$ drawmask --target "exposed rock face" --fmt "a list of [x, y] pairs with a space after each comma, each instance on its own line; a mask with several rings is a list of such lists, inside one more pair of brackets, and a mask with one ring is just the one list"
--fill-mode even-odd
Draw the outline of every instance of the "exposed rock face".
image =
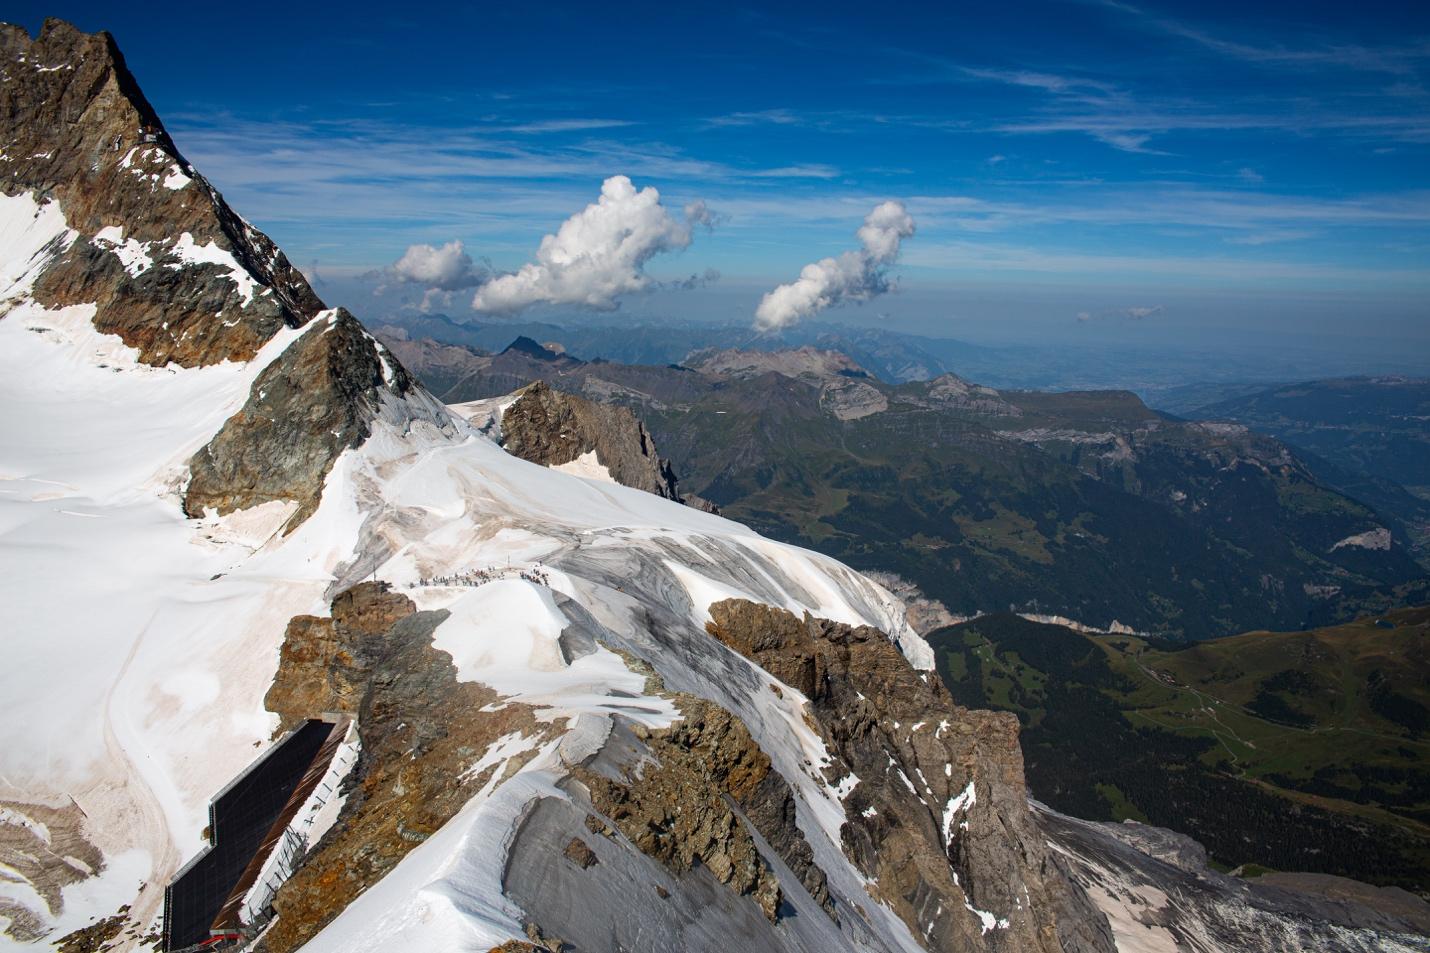
[[591, 452], [616, 482], [712, 512], [714, 506], [697, 498], [685, 499], [677, 489], [678, 480], [669, 461], [659, 456], [643, 423], [628, 408], [596, 403], [577, 396], [556, 391], [540, 380], [524, 388], [520, 397], [505, 410], [501, 421], [502, 445], [511, 454], [549, 467], [570, 463]]
[[1035, 804], [1037, 820], [1056, 851], [1065, 858], [1076, 880], [1110, 918], [1117, 938], [1131, 948], [1163, 949], [1201, 953], [1278, 953], [1288, 950], [1316, 953], [1405, 953], [1429, 949], [1425, 934], [1430, 927], [1430, 906], [1409, 893], [1318, 875], [1271, 875], [1250, 881], [1222, 874], [1208, 867], [1205, 849], [1187, 836], [1145, 825], [1086, 822]]
[[[404, 369], [345, 310], [339, 309], [328, 320], [315, 323], [255, 380], [247, 403], [190, 462], [191, 478], [184, 500], [185, 513], [200, 517], [208, 507], [224, 513], [275, 500], [291, 500], [299, 505], [288, 527], [299, 525], [317, 506], [327, 474], [341, 451], [359, 445], [371, 434], [370, 423], [383, 411], [386, 399], [417, 395]], [[434, 406], [428, 419], [441, 425], [441, 411]]]
[[79, 235], [46, 269], [34, 285], [35, 298], [46, 306], [95, 303], [95, 328], [119, 335], [147, 364], [192, 366], [249, 358], [283, 326], [300, 327], [321, 310], [321, 301], [273, 243], [234, 213], [215, 190], [180, 156], [107, 33], [84, 34], [66, 22], [50, 19], [33, 41], [21, 27], [0, 23], [0, 136], [5, 160], [0, 169], [0, 190], [11, 196], [25, 191], [58, 202], [68, 223]]
[[729, 600], [710, 606], [709, 633], [809, 699], [814, 725], [837, 757], [828, 770], [831, 783], [851, 785], [845, 804], [844, 848], [911, 930], [934, 950], [1092, 951], [1113, 949], [1106, 925], [1081, 892], [1070, 887], [1028, 812], [1015, 719], [1006, 714], [958, 708], [939, 681], [913, 669], [883, 633], [868, 627], [855, 628], [740, 600]]
[[980, 415], [1004, 417], [1020, 417], [1023, 413], [1021, 409], [1007, 402], [996, 389], [970, 382], [949, 372], [936, 378], [924, 386], [924, 393], [929, 403], [938, 407], [961, 410]]
[[958, 623], [961, 619], [953, 615], [942, 602], [929, 597], [915, 584], [893, 573], [866, 570], [865, 575], [886, 588], [905, 605], [909, 624], [923, 637], [937, 629]]
[[361, 739], [361, 758], [349, 779], [346, 803], [336, 824], [273, 901], [279, 917], [265, 938], [266, 949], [279, 953], [298, 948], [451, 817], [493, 777], [518, 765], [501, 760], [478, 771], [468, 771], [499, 737], [515, 733], [531, 738], [545, 734], [527, 706], [510, 703], [488, 710], [500, 697], [485, 685], [458, 681], [450, 656], [433, 648], [431, 634], [448, 613], [418, 611], [410, 600], [379, 583], [363, 583], [334, 598], [331, 618], [300, 616], [289, 622], [278, 671], [265, 703], [282, 718], [279, 731], [323, 712], [342, 712], [355, 716]]
[[[74, 801], [59, 807], [0, 800], [0, 864], [6, 872], [5, 879], [25, 884], [41, 900], [50, 914], [58, 914], [63, 908], [63, 888], [84, 880], [105, 867], [104, 857], [84, 835], [84, 813]], [[0, 916], [10, 920], [6, 932], [19, 942], [39, 939], [45, 931], [38, 909], [33, 910], [17, 899], [0, 896]]]
[[732, 890], [752, 897], [769, 920], [776, 920], [781, 900], [780, 886], [734, 808], [738, 809], [799, 876], [812, 897], [821, 904], [829, 903], [824, 874], [812, 863], [812, 852], [795, 825], [792, 792], [738, 718], [718, 705], [687, 695], [677, 699], [684, 718], [668, 729], [651, 732], [634, 725], [632, 732], [644, 749], [623, 774], [612, 777], [586, 766], [572, 773], [583, 784], [593, 804], [643, 852], [679, 874], [690, 870], [696, 859]]
[[[41, 306], [94, 305], [94, 328], [119, 337], [145, 364], [189, 367], [251, 359], [282, 329], [307, 326], [322, 310], [322, 302], [271, 241], [236, 215], [218, 194], [178, 153], [108, 34], [84, 34], [60, 20], [48, 20], [35, 40], [19, 27], [0, 24], [0, 137], [3, 141], [0, 187], [8, 196], [31, 192], [39, 202], [56, 202], [71, 232], [51, 245], [31, 291]], [[247, 404], [192, 461], [192, 475], [183, 506], [194, 517], [210, 507], [222, 513], [274, 500], [291, 500], [298, 506], [289, 528], [305, 519], [318, 504], [322, 482], [339, 453], [365, 440], [387, 394], [402, 398], [414, 389], [404, 370], [344, 311], [302, 337], [260, 375]], [[443, 415], [435, 406], [427, 408], [434, 423]]]
[[809, 384], [820, 390], [820, 407], [840, 420], [855, 420], [885, 411], [890, 406], [887, 397], [877, 384], [876, 379], [850, 358], [839, 352], [806, 346], [797, 349], [766, 351], [729, 350], [699, 353], [686, 358], [688, 365], [713, 376], [746, 380], [773, 373]]
[[774, 351], [729, 350], [704, 352], [691, 355], [685, 361], [686, 365], [716, 376], [744, 379], [760, 376], [767, 373], [777, 373], [787, 377], [821, 382], [838, 376], [857, 380], [874, 379], [852, 359], [839, 352], [806, 346], [800, 348]]
[[888, 400], [880, 390], [866, 381], [843, 378], [838, 378], [824, 385], [821, 391], [821, 406], [841, 420], [853, 420], [879, 413], [888, 409]]

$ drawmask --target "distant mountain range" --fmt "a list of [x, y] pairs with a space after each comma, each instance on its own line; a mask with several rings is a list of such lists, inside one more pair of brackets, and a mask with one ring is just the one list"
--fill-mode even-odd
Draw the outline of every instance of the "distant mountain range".
[[388, 331], [387, 343], [436, 395], [449, 402], [497, 396], [542, 378], [558, 389], [630, 407], [642, 418], [688, 489], [769, 535], [824, 551], [860, 568], [897, 573], [960, 615], [1007, 608], [1063, 616], [1104, 629], [1116, 625], [1176, 638], [1199, 639], [1262, 627], [1301, 628], [1399, 605], [1427, 593], [1426, 575], [1402, 529], [1321, 481], [1287, 445], [1234, 424], [1197, 424], [1154, 412], [1128, 391], [1050, 393], [996, 390], [950, 375], [892, 386], [845, 354], [812, 348], [697, 352], [686, 365], [637, 365], [580, 359], [524, 337], [496, 355], [429, 341], [404, 340]]
[[[548, 321], [504, 320], [481, 323], [440, 314], [406, 311], [369, 318], [369, 323], [409, 337], [499, 352], [521, 335], [539, 342], [559, 342], [575, 357], [639, 364], [682, 363], [694, 352], [711, 349], [780, 350], [810, 346], [843, 352], [876, 377], [891, 384], [930, 379], [949, 372], [1003, 389], [1083, 390], [1112, 388], [1133, 390], [1155, 408], [1183, 415], [1199, 406], [1293, 380], [1306, 380], [1334, 373], [1385, 372], [1384, 366], [1362, 367], [1353, 356], [1343, 355], [1331, 365], [1324, 356], [1299, 352], [1292, 348], [1251, 348], [1230, 352], [1209, 347], [1152, 347], [1131, 336], [1121, 343], [992, 344], [821, 321], [807, 322], [770, 333], [755, 333], [747, 323], [695, 324], [679, 320], [640, 323], [572, 314]], [[1430, 362], [1409, 354], [1400, 373], [1426, 373]]]
[[1283, 385], [1220, 400], [1198, 408], [1193, 414], [1204, 419], [1233, 421], [1272, 435], [1295, 448], [1321, 481], [1369, 504], [1398, 523], [1403, 532], [1423, 548], [1430, 540], [1430, 378], [1375, 377], [1334, 379]]

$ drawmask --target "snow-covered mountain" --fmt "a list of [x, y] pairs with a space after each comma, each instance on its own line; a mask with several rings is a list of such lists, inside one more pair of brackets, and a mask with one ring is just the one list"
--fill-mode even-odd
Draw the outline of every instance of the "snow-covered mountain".
[[[575, 834], [602, 861], [585, 889], [587, 925], [614, 945], [704, 947], [740, 934], [768, 949], [1056, 948], [1060, 931], [1079, 949], [1106, 949], [1097, 916], [1053, 864], [1026, 810], [1010, 725], [957, 712], [927, 671], [931, 658], [887, 591], [829, 559], [768, 541], [737, 524], [625, 487], [556, 472], [512, 457], [428, 396], [349, 314], [326, 310], [268, 240], [238, 217], [174, 148], [109, 40], [51, 21], [35, 41], [14, 27], [3, 34], [5, 131], [0, 359], [3, 570], [8, 662], [0, 676], [5, 844], [27, 859], [0, 888], [10, 942], [51, 942], [102, 917], [122, 946], [141, 945], [154, 927], [165, 882], [203, 844], [207, 802], [284, 727], [334, 711], [355, 716], [356, 758], [330, 828], [276, 899], [271, 949], [472, 949], [554, 932], [549, 872]], [[860, 746], [811, 713], [812, 700], [707, 633], [713, 607], [733, 598], [772, 606], [796, 628], [805, 614], [879, 642], [932, 706], [921, 724], [889, 722], [871, 698]], [[972, 840], [988, 838], [1009, 864], [984, 871]], [[707, 758], [677, 758], [698, 725]], [[907, 856], [882, 856], [877, 844], [898, 831]], [[882, 779], [853, 774], [852, 762], [872, 763]], [[873, 678], [846, 671], [845, 684], [875, 686]]]
[[888, 591], [832, 559], [765, 539], [743, 526], [647, 492], [526, 462], [433, 399], [347, 312], [326, 309], [274, 245], [235, 214], [174, 147], [108, 38], [49, 20], [38, 38], [0, 26], [0, 601], [4, 632], [0, 706], [0, 946], [82, 950], [151, 948], [158, 944], [165, 887], [188, 859], [218, 838], [208, 803], [288, 730], [325, 717], [341, 727], [273, 854], [255, 856], [256, 881], [236, 895], [240, 942], [271, 951], [548, 950], [962, 950], [1111, 951], [1113, 932], [1028, 810], [1013, 717], [957, 708], [931, 672], [932, 656]]

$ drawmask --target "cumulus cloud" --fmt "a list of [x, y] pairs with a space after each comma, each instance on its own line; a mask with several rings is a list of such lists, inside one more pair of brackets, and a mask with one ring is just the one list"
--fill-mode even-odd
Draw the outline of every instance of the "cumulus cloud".
[[886, 268], [897, 259], [902, 240], [915, 234], [915, 223], [901, 202], [887, 200], [869, 213], [857, 234], [862, 247], [806, 265], [795, 282], [778, 286], [763, 297], [755, 313], [755, 328], [764, 331], [780, 329], [844, 301], [864, 301], [889, 290]]
[[1082, 324], [1096, 319], [1121, 317], [1129, 320], [1138, 321], [1161, 314], [1165, 310], [1161, 304], [1152, 306], [1134, 306], [1099, 312], [1082, 311], [1076, 312], [1076, 320]]
[[484, 273], [466, 252], [461, 241], [454, 240], [439, 247], [426, 244], [415, 244], [409, 247], [403, 255], [392, 267], [392, 275], [401, 282], [419, 285], [429, 290], [448, 292], [474, 287], [480, 284], [485, 277]]
[[637, 190], [628, 177], [620, 174], [604, 180], [599, 200], [567, 219], [554, 234], [543, 237], [534, 260], [514, 273], [499, 276], [478, 288], [471, 305], [476, 311], [514, 312], [539, 303], [576, 305], [602, 310], [616, 309], [619, 296], [651, 287], [653, 280], [643, 272], [646, 264], [656, 254], [684, 249], [692, 242], [692, 225], [710, 226], [715, 219], [702, 201], [687, 205], [685, 221], [677, 218], [661, 205], [659, 192], [652, 186]]

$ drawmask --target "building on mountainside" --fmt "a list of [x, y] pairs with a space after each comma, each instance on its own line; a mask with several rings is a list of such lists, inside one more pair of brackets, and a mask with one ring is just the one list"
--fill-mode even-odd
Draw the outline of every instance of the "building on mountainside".
[[209, 845], [178, 872], [165, 890], [163, 949], [177, 951], [251, 937], [268, 919], [268, 905], [275, 891], [305, 853], [318, 814], [335, 792], [337, 782], [350, 766], [354, 757], [342, 757], [342, 748], [351, 728], [351, 719], [344, 717], [328, 720], [310, 720], [282, 737], [212, 799], [209, 809]]

